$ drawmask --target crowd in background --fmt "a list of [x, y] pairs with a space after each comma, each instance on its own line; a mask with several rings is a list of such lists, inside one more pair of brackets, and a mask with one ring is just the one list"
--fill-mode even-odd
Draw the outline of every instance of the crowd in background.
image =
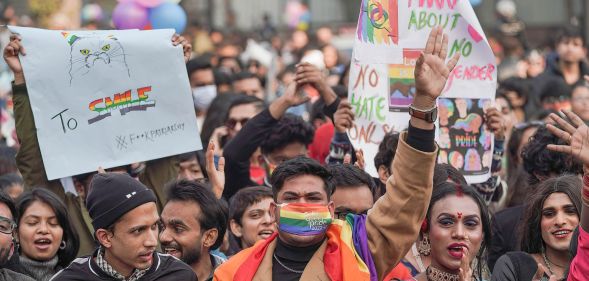
[[[489, 40], [499, 68], [495, 107], [485, 112], [485, 124], [495, 133], [492, 177], [486, 182], [469, 184], [454, 166], [435, 163], [434, 127], [412, 119], [409, 131], [386, 134], [374, 159], [366, 159], [361, 150], [354, 150], [346, 133], [354, 121], [354, 110], [348, 101], [349, 53], [333, 45], [334, 31], [326, 26], [307, 31], [280, 32], [269, 23], [253, 34], [226, 33], [220, 30], [189, 29], [173, 42], [184, 46], [187, 68], [203, 150], [71, 177], [67, 179], [48, 181], [45, 173], [22, 69], [17, 55], [24, 52], [20, 39], [3, 30], [1, 37], [6, 64], [0, 80], [10, 83], [0, 96], [2, 144], [0, 154], [0, 280], [88, 280], [231, 280], [240, 274], [252, 278], [267, 268], [266, 276], [280, 280], [308, 280], [315, 274], [335, 279], [327, 265], [329, 249], [337, 241], [341, 250], [348, 244], [333, 237], [333, 224], [350, 228], [359, 239], [351, 246], [362, 262], [359, 266], [344, 253], [328, 262], [340, 267], [339, 276], [365, 276], [349, 268], [366, 268], [372, 280], [589, 280], [589, 127], [589, 70], [586, 39], [576, 27], [563, 27], [554, 37], [554, 45], [531, 50], [521, 32], [490, 32]], [[436, 65], [446, 74], [427, 81], [416, 76], [416, 88], [435, 98], [435, 81], [444, 84], [453, 62], [443, 66], [447, 54], [433, 47], [422, 64]], [[316, 225], [296, 224], [301, 209], [310, 210], [322, 204], [326, 208], [314, 211]], [[363, 170], [366, 162], [374, 162], [379, 176], [373, 177]], [[325, 268], [316, 265], [316, 252], [325, 252]], [[275, 254], [268, 260], [251, 258], [265, 255], [266, 250]], [[238, 266], [242, 263], [259, 270], [252, 272]], [[301, 194], [288, 189], [295, 183]], [[16, 20], [4, 14], [6, 22]], [[308, 192], [318, 185], [320, 191]]]

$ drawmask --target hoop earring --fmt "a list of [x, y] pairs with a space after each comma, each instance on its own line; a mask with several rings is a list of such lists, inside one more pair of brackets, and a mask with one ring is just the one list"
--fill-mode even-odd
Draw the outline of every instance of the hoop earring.
[[422, 239], [419, 241], [417, 246], [419, 254], [425, 256], [429, 256], [431, 252], [431, 246], [429, 238], [430, 237], [426, 234], [424, 234]]
[[66, 247], [66, 243], [63, 239], [60, 245], [59, 249], [64, 250]]

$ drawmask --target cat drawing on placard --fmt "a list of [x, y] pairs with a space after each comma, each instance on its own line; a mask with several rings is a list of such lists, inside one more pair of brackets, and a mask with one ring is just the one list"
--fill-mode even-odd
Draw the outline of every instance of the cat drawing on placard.
[[130, 77], [130, 72], [127, 64], [125, 50], [117, 38], [112, 35], [103, 36], [103, 35], [96, 35], [80, 36], [66, 32], [62, 32], [62, 34], [70, 46], [70, 58], [69, 65], [70, 86], [74, 79], [87, 75], [97, 69], [105, 66], [112, 70], [118, 70]]

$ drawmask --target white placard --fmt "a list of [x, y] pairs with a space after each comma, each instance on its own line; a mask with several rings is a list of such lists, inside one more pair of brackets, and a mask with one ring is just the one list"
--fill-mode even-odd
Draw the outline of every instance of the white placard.
[[[437, 138], [444, 137], [444, 147], [440, 147], [440, 162], [446, 162], [451, 164], [464, 174], [469, 183], [482, 182], [490, 176], [490, 166], [493, 138], [482, 121], [482, 105], [487, 106], [494, 101], [497, 74], [494, 56], [469, 1], [461, 0], [362, 0], [360, 9], [349, 82], [349, 99], [353, 105], [356, 116], [356, 124], [348, 133], [355, 148], [363, 148], [366, 161], [366, 171], [377, 177], [377, 170], [373, 162], [383, 135], [387, 132], [404, 130], [408, 125], [408, 107], [412, 102], [415, 93], [414, 80], [414, 70], [416, 61], [425, 46], [429, 33], [433, 27], [442, 26], [449, 39], [448, 50], [448, 57], [460, 52], [461, 58], [450, 76], [441, 97], [446, 98], [440, 108], [440, 118], [450, 122], [438, 125]], [[461, 110], [458, 116], [458, 106]]]
[[23, 67], [45, 169], [50, 180], [97, 170], [99, 166], [106, 168], [159, 158], [201, 149], [202, 147], [196, 122], [195, 113], [181, 46], [173, 46], [171, 40], [174, 30], [139, 31], [135, 30], [117, 31], [55, 31], [18, 27], [9, 27], [12, 32], [20, 34], [27, 55], [20, 57]]

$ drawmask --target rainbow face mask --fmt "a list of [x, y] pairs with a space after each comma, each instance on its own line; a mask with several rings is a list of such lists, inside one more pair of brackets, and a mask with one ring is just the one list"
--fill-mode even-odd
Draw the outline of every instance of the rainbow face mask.
[[302, 203], [285, 203], [276, 205], [280, 207], [278, 226], [279, 230], [292, 234], [302, 236], [307, 236], [316, 235], [324, 233], [331, 223], [332, 221], [331, 213], [326, 205]]

